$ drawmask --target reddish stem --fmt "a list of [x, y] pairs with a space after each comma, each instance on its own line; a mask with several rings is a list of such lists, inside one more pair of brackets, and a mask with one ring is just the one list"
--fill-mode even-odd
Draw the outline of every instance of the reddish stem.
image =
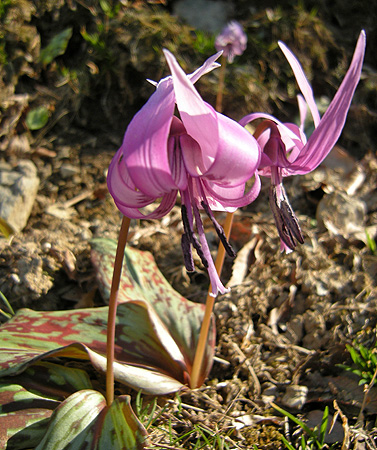
[[[200, 332], [190, 378], [190, 387], [194, 389], [200, 386], [199, 378], [201, 374], [201, 370], [203, 363], [205, 352], [211, 321], [212, 312], [215, 300], [215, 298], [210, 295], [212, 288], [210, 284], [206, 301], [206, 305]], [[220, 242], [216, 259], [215, 265], [218, 275], [220, 276], [223, 265], [225, 254], [225, 249], [221, 242]], [[226, 219], [224, 225], [224, 232], [227, 239], [229, 239], [233, 221], [233, 213], [227, 213]]]
[[114, 264], [113, 274], [109, 302], [107, 330], [107, 335], [106, 356], [107, 360], [106, 381], [106, 395], [107, 405], [110, 406], [114, 399], [114, 360], [115, 332], [116, 318], [117, 300], [121, 276], [124, 253], [127, 240], [130, 222], [129, 218], [124, 216], [122, 222], [119, 234], [118, 242]]

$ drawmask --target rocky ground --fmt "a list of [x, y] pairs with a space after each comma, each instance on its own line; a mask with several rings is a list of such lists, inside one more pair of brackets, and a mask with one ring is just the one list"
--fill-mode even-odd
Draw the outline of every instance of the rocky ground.
[[[328, 159], [314, 173], [286, 180], [286, 190], [302, 227], [306, 242], [289, 255], [280, 254], [279, 241], [268, 203], [268, 180], [264, 179], [261, 196], [251, 205], [236, 212], [230, 241], [238, 252], [235, 261], [226, 260], [222, 278], [232, 289], [230, 293], [219, 297], [215, 306], [217, 329], [216, 359], [208, 380], [201, 389], [184, 394], [179, 402], [173, 399], [159, 399], [160, 416], [149, 434], [153, 448], [193, 448], [201, 432], [210, 442], [206, 448], [248, 448], [269, 449], [284, 448], [280, 440], [281, 433], [297, 447], [301, 430], [271, 407], [271, 401], [306, 421], [311, 428], [320, 424], [325, 406], [329, 406], [331, 418], [337, 419], [332, 431], [326, 439], [327, 444], [340, 443], [335, 448], [376, 449], [377, 387], [366, 391], [359, 384], [359, 377], [341, 368], [339, 364], [353, 365], [345, 344], [362, 345], [371, 350], [376, 349], [377, 267], [377, 153], [371, 130], [376, 124], [375, 115], [359, 97], [351, 112], [352, 122], [347, 124], [342, 145], [335, 148]], [[14, 232], [9, 238], [0, 237], [0, 289], [16, 310], [25, 307], [41, 310], [69, 309], [102, 305], [103, 301], [99, 293], [88, 295], [97, 284], [90, 258], [90, 239], [94, 237], [117, 237], [121, 218], [107, 191], [106, 182], [107, 167], [123, 136], [112, 131], [106, 134], [86, 130], [76, 124], [62, 133], [57, 126], [38, 139], [23, 140], [12, 128], [13, 137], [3, 149], [0, 168], [2, 200], [9, 196], [8, 204], [21, 204], [15, 214], [17, 218], [8, 221]], [[197, 272], [189, 277], [184, 269], [180, 247], [181, 225], [178, 205], [169, 216], [160, 221], [133, 221], [128, 245], [151, 251], [164, 275], [175, 288], [190, 300], [202, 302], [206, 296], [208, 277], [199, 260], [195, 261]], [[356, 141], [355, 132], [359, 117], [368, 117], [365, 136]], [[215, 235], [210, 223], [205, 223], [214, 256], [217, 248]], [[377, 75], [367, 65], [368, 81]], [[184, 436], [188, 435], [172, 446], [172, 437]], [[225, 216], [218, 214], [217, 219], [222, 222]], [[17, 197], [25, 184], [22, 198]]]

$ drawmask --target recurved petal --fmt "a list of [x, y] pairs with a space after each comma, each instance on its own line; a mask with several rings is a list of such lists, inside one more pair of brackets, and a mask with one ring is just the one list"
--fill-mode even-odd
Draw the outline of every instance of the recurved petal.
[[176, 61], [175, 57], [168, 51], [164, 49], [164, 53], [171, 71], [173, 80], [175, 97], [180, 116], [188, 135], [190, 136], [198, 143], [202, 153], [202, 160], [205, 168], [209, 168], [216, 157], [218, 146], [219, 134], [216, 113], [211, 107], [203, 101], [193, 84]]
[[291, 174], [304, 174], [313, 170], [321, 163], [331, 150], [337, 141], [341, 133], [344, 126], [353, 95], [360, 78], [365, 50], [366, 40], [364, 29], [360, 34], [351, 64], [342, 83], [319, 124], [310, 137], [307, 143], [303, 148], [296, 160], [290, 168]]
[[292, 69], [296, 79], [298, 85], [307, 103], [311, 112], [315, 126], [319, 125], [320, 117], [315, 101], [311, 85], [307, 79], [300, 63], [295, 56], [291, 51], [283, 42], [279, 41], [278, 43], [285, 56], [289, 63]]
[[123, 151], [122, 146], [113, 158], [110, 164], [107, 177], [107, 182], [109, 191], [118, 207], [121, 205], [129, 207], [141, 208], [153, 202], [157, 198], [155, 197], [149, 196], [138, 190], [131, 179], [127, 168], [124, 163]]
[[258, 167], [261, 156], [261, 149], [256, 139], [246, 130], [236, 122], [224, 115], [216, 113], [219, 130], [219, 143], [216, 158], [211, 166], [204, 175], [207, 180], [220, 184], [224, 187], [233, 187], [243, 184], [254, 175]]
[[243, 207], [253, 202], [259, 194], [261, 186], [260, 178], [256, 172], [255, 175], [255, 179], [252, 187], [245, 194], [245, 185], [242, 185], [231, 188], [225, 188], [215, 183], [203, 179], [203, 183], [208, 201], [212, 210], [224, 210], [229, 211], [235, 208]]
[[306, 103], [304, 98], [299, 94], [297, 97], [298, 104], [300, 117], [300, 129], [303, 133], [304, 131], [304, 127], [307, 114], [307, 103]]
[[260, 112], [256, 112], [258, 113], [252, 113], [243, 117], [239, 122], [240, 125], [244, 127], [245, 126], [249, 123], [255, 120], [262, 119], [270, 120], [271, 121], [278, 125], [280, 132], [282, 135], [286, 135], [287, 138], [291, 138], [293, 140], [297, 139], [297, 134], [284, 124], [275, 117], [269, 114]]
[[177, 196], [177, 191], [171, 191], [170, 193], [163, 196], [160, 203], [156, 207], [156, 209], [149, 213], [145, 214], [137, 208], [128, 207], [116, 201], [115, 202], [117, 206], [121, 213], [127, 217], [135, 219], [159, 219], [163, 217], [171, 211], [175, 204]]
[[123, 156], [131, 178], [136, 187], [149, 196], [154, 197], [160, 197], [176, 187], [170, 170], [167, 147], [169, 132], [175, 106], [173, 87], [172, 82], [170, 78], [166, 78], [160, 82], [154, 94], [150, 97], [148, 101], [134, 117], [127, 129], [124, 138], [122, 146], [123, 152]]
[[219, 51], [214, 55], [207, 59], [202, 66], [195, 70], [192, 74], [188, 75], [188, 77], [192, 83], [196, 83], [197, 80], [202, 76], [207, 73], [208, 73], [217, 68], [220, 67], [220, 64], [215, 62], [221, 55], [224, 51]]

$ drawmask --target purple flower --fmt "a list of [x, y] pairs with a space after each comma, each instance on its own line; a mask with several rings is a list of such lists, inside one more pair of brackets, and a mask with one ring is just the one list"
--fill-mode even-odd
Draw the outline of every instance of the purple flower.
[[247, 42], [247, 36], [244, 31], [240, 23], [236, 21], [232, 21], [226, 25], [219, 35], [215, 38], [215, 47], [217, 51], [223, 51], [223, 56], [225, 56], [230, 64], [232, 63], [236, 55], [242, 55], [246, 48]]
[[[184, 230], [182, 246], [186, 268], [192, 271], [194, 267], [190, 248], [194, 247], [208, 271], [214, 296], [227, 291], [218, 277], [205, 236], [200, 213], [201, 208], [210, 217], [228, 253], [235, 256], [213, 214], [212, 210], [231, 211], [254, 200], [261, 188], [258, 176], [251, 190], [244, 195], [245, 183], [256, 172], [260, 159], [260, 149], [254, 137], [236, 122], [217, 112], [201, 98], [193, 84], [204, 74], [219, 66], [216, 61], [220, 53], [209, 58], [204, 65], [187, 77], [172, 54], [163, 50], [172, 75], [161, 80], [156, 86], [156, 90], [145, 105], [135, 116], [127, 128], [122, 145], [111, 162], [107, 178], [109, 190], [121, 212], [131, 218], [161, 218], [172, 209], [180, 192]], [[151, 204], [158, 199], [159, 203], [151, 213], [143, 214], [141, 208]], [[176, 107], [180, 117], [173, 115]], [[198, 236], [194, 233], [194, 222]]]
[[[365, 32], [361, 31], [352, 61], [343, 81], [323, 117], [321, 119], [316, 105], [311, 87], [299, 62], [290, 50], [280, 41], [279, 45], [291, 66], [303, 96], [299, 95], [298, 100], [301, 121], [300, 126], [290, 123], [282, 123], [273, 116], [262, 113], [255, 113], [245, 116], [240, 122], [243, 126], [252, 121], [259, 119], [264, 119], [257, 127], [254, 134], [262, 150], [262, 155], [258, 170], [258, 174], [271, 178], [270, 197], [270, 202], [281, 241], [281, 249], [288, 253], [294, 249], [297, 241], [303, 244], [303, 237], [296, 217], [288, 201], [282, 182], [283, 177], [293, 175], [306, 174], [314, 170], [325, 158], [338, 140], [343, 128], [353, 95], [360, 78], [365, 50], [366, 40]], [[304, 133], [304, 123], [308, 106], [314, 121], [315, 129], [308, 141]]]

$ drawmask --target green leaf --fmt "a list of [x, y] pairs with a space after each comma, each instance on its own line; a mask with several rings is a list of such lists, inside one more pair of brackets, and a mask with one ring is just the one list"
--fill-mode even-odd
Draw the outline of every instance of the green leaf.
[[43, 106], [40, 106], [29, 111], [26, 117], [26, 123], [27, 127], [31, 130], [37, 130], [42, 128], [47, 124], [49, 117], [49, 113], [47, 108]]
[[0, 383], [0, 448], [15, 449], [26, 447], [20, 445], [26, 442], [32, 447], [38, 444], [42, 438], [46, 428], [46, 422], [52, 413], [52, 410], [58, 406], [59, 402], [54, 401], [37, 394], [29, 391], [19, 384]]
[[362, 358], [366, 361], [368, 361], [370, 359], [369, 356], [369, 352], [367, 348], [360, 344], [359, 347], [360, 354]]
[[[116, 349], [114, 371], [115, 379], [134, 388], [151, 394], [162, 395], [178, 391], [188, 384], [205, 305], [190, 302], [174, 291], [159, 271], [150, 253], [132, 249], [128, 249], [125, 256], [125, 265], [118, 308], [115, 341]], [[18, 311], [16, 315], [0, 328], [0, 378], [18, 375], [43, 358], [60, 357], [89, 360], [96, 369], [106, 373], [106, 330], [108, 307], [97, 308], [68, 311], [39, 312], [25, 309]], [[93, 253], [93, 260], [104, 295], [108, 292], [115, 249], [115, 242], [106, 240], [96, 240], [96, 249]], [[214, 326], [206, 350], [206, 359], [201, 371], [201, 383], [206, 377], [211, 366], [214, 349]]]
[[[172, 288], [159, 270], [152, 255], [148, 252], [144, 252], [127, 247], [125, 252], [124, 265], [118, 300], [125, 303], [130, 300], [143, 298], [155, 311], [181, 350], [187, 367], [191, 368], [194, 358], [205, 306], [187, 300]], [[117, 243], [113, 240], [100, 238], [91, 240], [92, 250], [92, 261], [97, 273], [97, 278], [103, 297], [108, 300], [110, 293], [113, 265]], [[207, 376], [211, 368], [213, 359], [216, 335], [213, 317], [207, 348], [199, 382], [202, 383]]]
[[45, 436], [34, 450], [80, 450], [84, 448], [96, 450], [106, 449], [119, 450], [135, 450], [144, 448], [144, 444], [146, 437], [146, 431], [131, 409], [129, 396], [117, 397], [109, 408], [102, 394], [92, 390], [84, 390], [75, 393], [67, 399], [53, 412]]
[[[21, 374], [11, 378], [8, 382], [4, 379], [0, 386], [0, 448], [15, 449], [22, 448], [25, 441], [31, 446], [36, 446], [44, 436], [47, 425], [46, 421], [60, 402], [76, 391], [92, 387], [88, 375], [83, 370], [59, 365], [48, 362], [38, 362]], [[4, 447], [6, 442], [8, 446]]]
[[[105, 374], [106, 368], [106, 328], [108, 307], [67, 311], [39, 312], [25, 309], [18, 311], [15, 316], [0, 328], [1, 341], [0, 358], [0, 377], [15, 375], [23, 372], [27, 367], [43, 358], [59, 356], [69, 358], [90, 360], [95, 368]], [[163, 394], [182, 389], [185, 378], [183, 358], [174, 342], [166, 332], [159, 320], [148, 308], [145, 302], [132, 301], [118, 306], [116, 334], [116, 348], [114, 373], [117, 380], [134, 387], [155, 394]]]
[[320, 444], [323, 446], [325, 442], [325, 438], [328, 426], [329, 410], [328, 406], [326, 406], [324, 410], [320, 428], [319, 439]]
[[49, 43], [45, 48], [41, 50], [40, 55], [40, 60], [43, 65], [49, 64], [58, 56], [64, 54], [69, 41], [72, 35], [72, 28], [68, 28], [53, 37]]

